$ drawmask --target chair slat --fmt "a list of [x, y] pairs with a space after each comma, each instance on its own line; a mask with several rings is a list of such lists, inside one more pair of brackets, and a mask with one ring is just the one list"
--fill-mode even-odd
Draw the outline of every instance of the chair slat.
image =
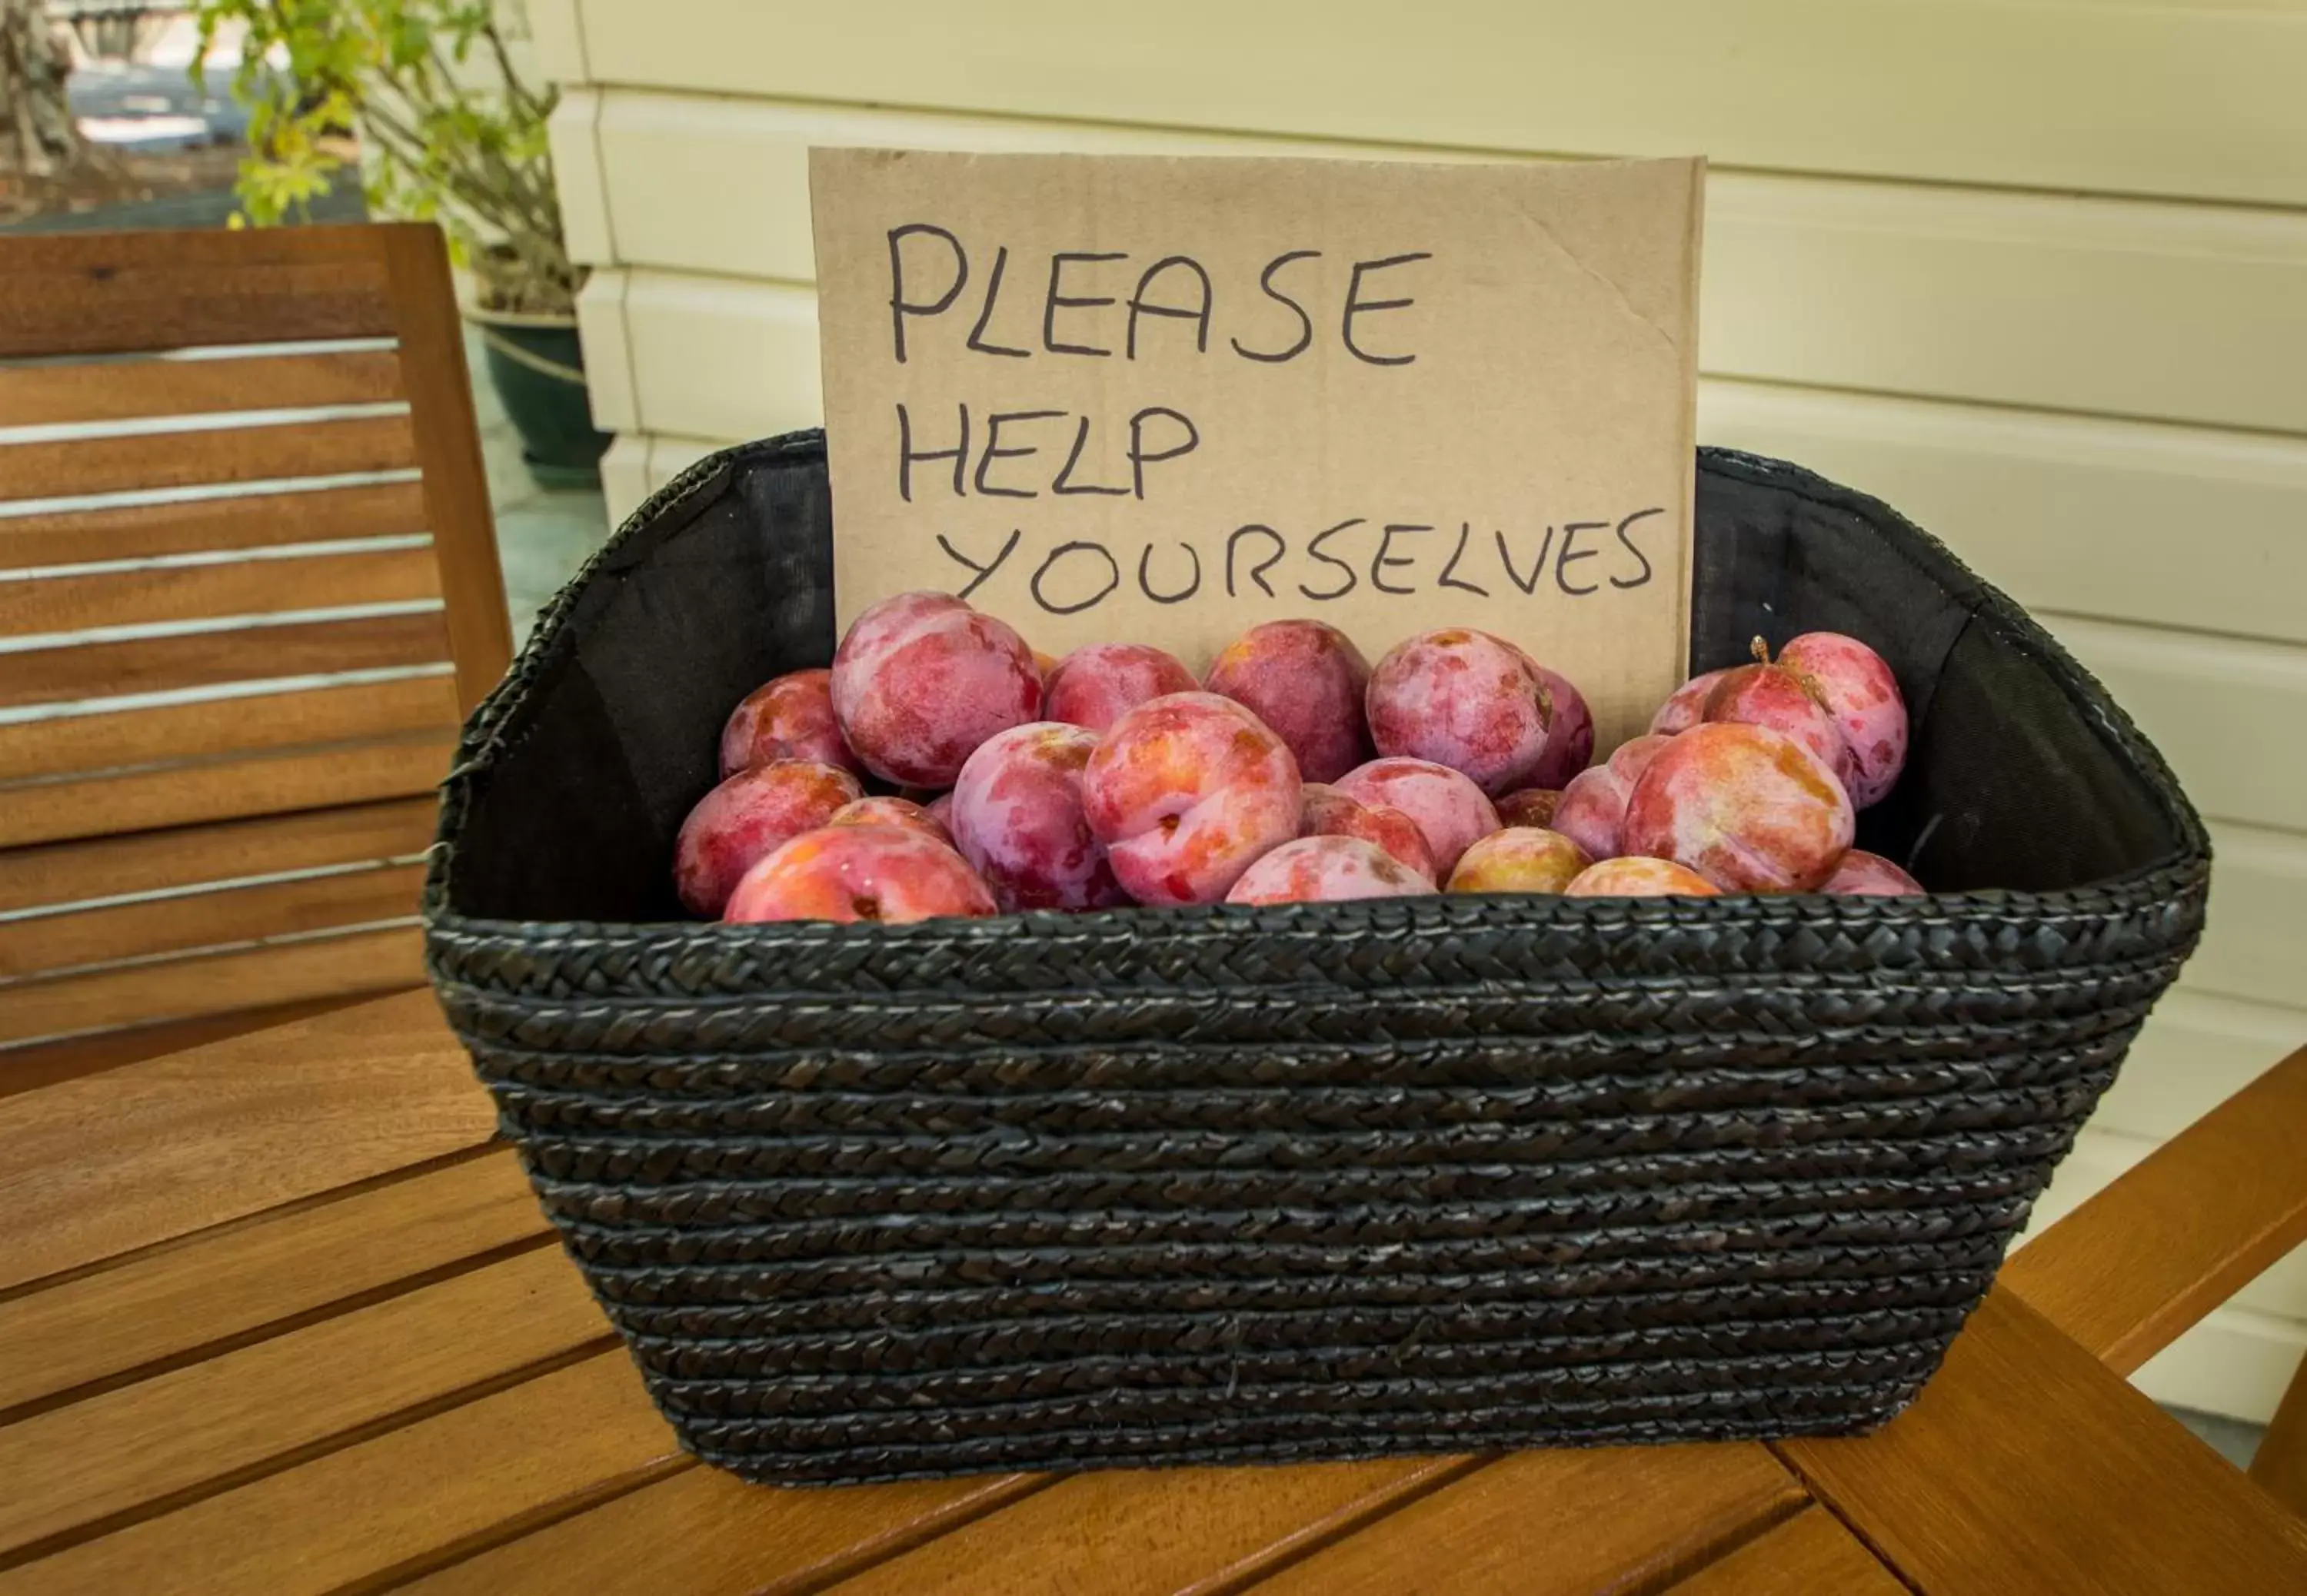
[[0, 571], [97, 561], [418, 533], [429, 529], [422, 483], [406, 481], [0, 517]]
[[433, 789], [447, 772], [456, 739], [446, 733], [335, 748], [292, 752], [133, 774], [44, 783], [0, 790], [0, 848], [74, 840], [408, 796]]
[[241, 887], [166, 900], [0, 922], [0, 1003], [9, 1002], [9, 980], [148, 955], [195, 951], [401, 918], [416, 914], [425, 873], [421, 865], [381, 867]]
[[438, 808], [427, 796], [57, 844], [0, 853], [0, 912], [176, 889], [212, 882], [416, 855], [430, 845]]
[[0, 706], [28, 705], [193, 687], [236, 681], [446, 662], [451, 658], [446, 618], [438, 610], [329, 621], [265, 625], [107, 644], [75, 644], [11, 653], [0, 676]]
[[507, 1148], [278, 1215], [263, 1215], [219, 1233], [143, 1255], [64, 1283], [0, 1302], [0, 1342], [16, 1353], [0, 1365], [0, 1411], [14, 1408], [263, 1330], [298, 1315], [426, 1276], [486, 1253], [550, 1237], [549, 1228], [512, 1152]]
[[415, 465], [414, 440], [406, 414], [387, 414], [283, 423], [0, 444], [0, 480], [13, 499], [27, 499], [388, 471]]
[[0, 793], [13, 781], [156, 765], [269, 749], [355, 742], [420, 731], [452, 730], [459, 721], [453, 681], [442, 675], [207, 699], [187, 704], [48, 718], [12, 725], [0, 731]]
[[376, 235], [357, 226], [269, 230], [264, 235], [180, 232], [58, 235], [10, 240], [8, 256], [0, 262], [0, 357], [156, 351], [202, 346], [388, 336], [395, 329]]
[[2300, 1148], [2300, 1127], [2307, 1122], [2307, 1049], [2303, 1047], [2183, 1131], [2016, 1252], [2003, 1268], [2000, 1281], [2063, 1332], [2120, 1374], [2128, 1375], [2307, 1236], [2307, 1160]]
[[8, 1215], [8, 1247], [0, 1250], [0, 1292], [15, 1288], [488, 1141], [495, 1132], [495, 1111], [431, 992], [411, 992], [0, 1100], [0, 1209]]
[[313, 997], [403, 989], [424, 982], [421, 927], [388, 927], [239, 952], [202, 955], [0, 987], [0, 1046], [96, 1029], [237, 1010]]
[[430, 549], [421, 546], [0, 582], [0, 636], [66, 633], [98, 627], [189, 621], [330, 607], [414, 601], [439, 597], [440, 577]]
[[24, 426], [384, 402], [403, 398], [397, 351], [382, 349], [191, 360], [110, 361], [73, 364], [48, 364], [0, 369], [0, 426]]

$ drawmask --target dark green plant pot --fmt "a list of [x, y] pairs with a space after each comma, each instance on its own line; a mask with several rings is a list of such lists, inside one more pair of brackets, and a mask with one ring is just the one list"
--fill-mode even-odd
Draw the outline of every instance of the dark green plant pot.
[[574, 320], [475, 311], [467, 312], [481, 332], [490, 379], [507, 415], [523, 440], [524, 461], [539, 484], [549, 488], [593, 486], [599, 482], [598, 462], [613, 439], [594, 426], [585, 384], [582, 351]]

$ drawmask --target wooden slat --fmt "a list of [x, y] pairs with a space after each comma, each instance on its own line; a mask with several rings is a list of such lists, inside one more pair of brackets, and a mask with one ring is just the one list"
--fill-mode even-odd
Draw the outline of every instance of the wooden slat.
[[0, 368], [0, 426], [92, 422], [151, 417], [388, 402], [402, 397], [395, 352], [386, 349], [190, 360], [150, 360]]
[[0, 1097], [36, 1090], [274, 1026], [290, 1023], [373, 998], [373, 994], [332, 996], [155, 1023], [0, 1050]]
[[1644, 1588], [1703, 1565], [1727, 1546], [1799, 1506], [1804, 1496], [1797, 1482], [1760, 1447], [1739, 1444], [1525, 1453], [1496, 1463], [1286, 1569], [1258, 1588], [1262, 1596], [1346, 1596], [1432, 1590], [1457, 1593], [1512, 1592], [1516, 1596]]
[[184, 567], [137, 569], [0, 583], [0, 636], [62, 633], [102, 627], [184, 621], [372, 603], [409, 602], [438, 596], [441, 585], [431, 549], [421, 546]]
[[[136, 1592], [298, 1596], [391, 1579], [477, 1541], [484, 1543], [686, 1463], [622, 1355], [608, 1353], [35, 1562], [0, 1579], [11, 1596], [44, 1592]], [[694, 1592], [662, 1566], [636, 1568], [563, 1564], [541, 1583], [517, 1589], [608, 1591], [622, 1577], [652, 1580], [656, 1590]]]
[[0, 517], [0, 570], [45, 568], [81, 562], [420, 533], [427, 530], [422, 487], [411, 480]]
[[2307, 1588], [2307, 1526], [2238, 1481], [2230, 1466], [2006, 1288], [1994, 1289], [1913, 1406], [1871, 1438], [1793, 1440], [1774, 1447], [1817, 1497], [1862, 1537], [1913, 1589], [1933, 1592], [2087, 1591], [2098, 1593], [2188, 1592], [2196, 1596], [2251, 1596]]
[[1904, 1596], [1907, 1588], [1826, 1510], [1812, 1506], [1672, 1586], [1670, 1596]]
[[158, 707], [55, 717], [11, 725], [0, 738], [0, 782], [116, 770], [280, 748], [341, 744], [458, 727], [460, 720], [452, 681], [442, 675], [214, 698]]
[[433, 839], [438, 808], [429, 798], [416, 798], [59, 844], [0, 853], [0, 912], [177, 888], [210, 882], [408, 856], [423, 851]]
[[2294, 1515], [2307, 1521], [2307, 1362], [2303, 1362], [2265, 1430], [2249, 1468], [2250, 1477], [2265, 1491]]
[[155, 1366], [204, 1356], [324, 1310], [340, 1311], [371, 1293], [408, 1286], [488, 1254], [550, 1238], [550, 1232], [513, 1154], [503, 1149], [281, 1213], [262, 1215], [211, 1235], [195, 1235], [56, 1285], [0, 1301], [0, 1343], [12, 1350], [0, 1370], [0, 1413]]
[[2307, 1236], [2307, 1160], [2300, 1150], [2307, 1118], [2307, 1049], [2301, 1049], [2144, 1160], [2014, 1255], [2003, 1273], [2003, 1283], [2052, 1324], [2119, 1373], [2128, 1374]]
[[393, 331], [374, 235], [356, 226], [237, 231], [64, 234], [9, 238], [0, 254], [0, 357], [154, 351], [209, 346], [379, 337]]
[[180, 952], [407, 917], [416, 914], [425, 870], [420, 865], [373, 868], [190, 895], [154, 903], [133, 903], [106, 909], [0, 921], [0, 1004], [11, 1000], [11, 979], [155, 954]]
[[261, 625], [109, 644], [70, 645], [12, 653], [0, 675], [0, 706], [47, 704], [191, 687], [242, 680], [410, 666], [450, 660], [448, 627], [443, 613], [429, 611], [331, 621]]
[[0, 848], [167, 827], [402, 797], [432, 789], [445, 773], [456, 743], [453, 736], [438, 735], [364, 744], [345, 748], [268, 755], [140, 774], [61, 781], [0, 790]]
[[23, 1284], [490, 1140], [495, 1131], [495, 1112], [429, 992], [414, 992], [0, 1100], [0, 1204], [8, 1244], [0, 1250], [0, 1290]]
[[395, 414], [0, 445], [0, 476], [13, 499], [32, 499], [394, 470], [414, 464], [414, 442], [407, 415]]
[[[2167, 1144], [2171, 1136], [2160, 1132], [2145, 1138], [2114, 1133], [2101, 1129], [2095, 1120], [2085, 1127], [2031, 1210], [2020, 1248], [2041, 1237]], [[2203, 1314], [2204, 1320], [2217, 1318], [2224, 1308], [2254, 1311], [2280, 1319], [2307, 1320], [2307, 1247], [2273, 1259], [2260, 1274], [2235, 1285], [2232, 1295]], [[2142, 1378], [2156, 1360], [2150, 1357], [2125, 1376], [2139, 1376], [2143, 1389], [2162, 1399], [2155, 1385]], [[2268, 1054], [2260, 1055], [2257, 1068], [2232, 1088], [2229, 1095], [2244, 1089], [2266, 1070]], [[2294, 1343], [2307, 1339], [2307, 1322], [2295, 1326]], [[2210, 1412], [2243, 1411], [2212, 1403]], [[2245, 1372], [2237, 1367], [2229, 1371], [2241, 1378]]]
[[611, 1338], [608, 1326], [572, 1266], [558, 1250], [539, 1249], [227, 1353], [0, 1427], [0, 1472], [13, 1486], [0, 1499], [0, 1560], [172, 1498], [212, 1493], [246, 1472], [286, 1464], [300, 1450], [348, 1438], [349, 1433]]
[[242, 951], [210, 953], [0, 986], [0, 1046], [321, 996], [393, 991], [424, 980], [422, 929], [409, 925], [330, 935]]
[[1415, 1458], [1266, 1469], [1193, 1469], [1101, 1472], [1068, 1480], [839, 1585], [842, 1596], [1031, 1590], [1069, 1580], [1079, 1592], [1188, 1589], [1217, 1575], [1244, 1575], [1277, 1547], [1294, 1547], [1347, 1532], [1472, 1465], [1467, 1458]]
[[511, 632], [468, 373], [444, 238], [434, 226], [400, 224], [379, 231], [399, 336], [403, 382], [410, 397], [409, 422], [418, 458], [456, 661], [459, 700], [467, 712], [475, 707], [502, 675], [511, 657]]
[[792, 1596], [904, 1552], [1042, 1487], [1042, 1476], [991, 1475], [822, 1490], [779, 1490], [750, 1485], [717, 1471], [697, 1466], [456, 1564], [407, 1587], [424, 1596], [501, 1596], [504, 1592], [550, 1591], [580, 1568], [587, 1596]]

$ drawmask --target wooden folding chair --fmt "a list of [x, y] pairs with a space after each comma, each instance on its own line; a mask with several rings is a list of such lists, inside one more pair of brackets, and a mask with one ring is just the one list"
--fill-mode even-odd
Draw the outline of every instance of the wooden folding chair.
[[396, 225], [246, 232], [103, 234], [0, 239], [0, 1091], [153, 1054], [337, 1001], [422, 982], [416, 900], [440, 781], [460, 720], [505, 668], [511, 639], [442, 237], [432, 226]]

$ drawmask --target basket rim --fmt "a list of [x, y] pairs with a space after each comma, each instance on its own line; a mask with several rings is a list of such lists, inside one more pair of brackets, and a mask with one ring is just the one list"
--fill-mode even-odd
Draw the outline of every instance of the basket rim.
[[531, 682], [576, 642], [571, 622], [579, 598], [628, 545], [675, 513], [700, 514], [745, 466], [810, 465], [824, 459], [824, 429], [811, 427], [729, 447], [692, 464], [639, 504], [539, 613], [527, 642], [465, 725], [453, 766], [440, 786], [441, 811], [421, 904], [429, 943], [608, 945], [654, 952], [822, 944], [967, 949], [1070, 933], [1092, 938], [1122, 915], [1133, 930], [1170, 942], [1231, 941], [1242, 935], [1294, 930], [1334, 937], [1397, 935], [1414, 921], [1436, 926], [1506, 919], [1535, 931], [1573, 926], [1595, 933], [1670, 925], [1799, 926], [1828, 921], [1852, 927], [2001, 925], [2031, 929], [2063, 922], [2096, 922], [2201, 891], [2211, 858], [2208, 831], [2161, 755], [2101, 684], [2014, 600], [1969, 569], [1942, 541], [1885, 503], [1785, 460], [1708, 445], [1696, 449], [1696, 470], [1787, 491], [1813, 504], [1891, 525], [1922, 543], [1975, 587], [1970, 613], [2046, 672], [2099, 738], [2148, 789], [2178, 841], [2165, 858], [2097, 881], [2053, 891], [1992, 888], [1891, 897], [1800, 893], [1629, 899], [1512, 893], [1270, 906], [1124, 907], [1076, 913], [1033, 912], [977, 919], [944, 917], [910, 923], [540, 920], [466, 915], [449, 907], [459, 830], [478, 783], [519, 739]]

